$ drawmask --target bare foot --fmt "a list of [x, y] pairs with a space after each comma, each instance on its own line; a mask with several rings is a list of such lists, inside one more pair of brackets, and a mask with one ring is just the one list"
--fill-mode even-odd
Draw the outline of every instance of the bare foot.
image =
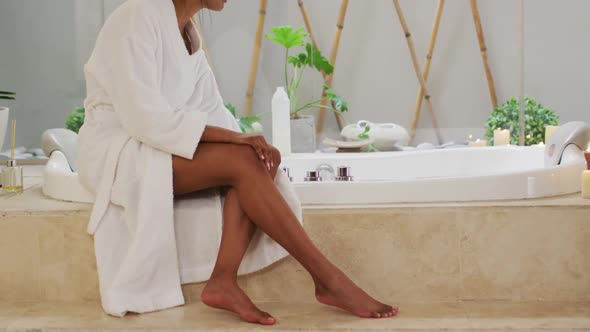
[[214, 308], [226, 310], [239, 314], [242, 319], [251, 323], [256, 323], [264, 325], [274, 325], [276, 321], [269, 313], [259, 310], [237, 284], [233, 281], [229, 280], [211, 279], [207, 284], [201, 294], [201, 300], [207, 305]]
[[350, 312], [362, 318], [385, 318], [397, 316], [399, 309], [379, 302], [373, 298], [353, 283], [350, 279], [340, 272], [328, 283], [324, 284], [314, 278], [316, 289], [316, 297], [318, 301], [324, 304], [337, 307]]

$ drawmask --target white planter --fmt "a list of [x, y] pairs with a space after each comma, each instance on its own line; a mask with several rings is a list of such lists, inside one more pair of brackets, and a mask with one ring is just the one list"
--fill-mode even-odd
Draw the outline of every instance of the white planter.
[[364, 132], [367, 125], [371, 128], [368, 134], [369, 138], [376, 140], [374, 144], [379, 151], [396, 151], [400, 149], [400, 147], [407, 146], [409, 142], [410, 137], [406, 129], [399, 125], [392, 123], [372, 123], [366, 120], [362, 120], [357, 123], [346, 126], [341, 132], [341, 135], [345, 138], [351, 141], [357, 141], [359, 140], [358, 136]]
[[291, 137], [292, 153], [311, 153], [315, 152], [317, 144], [316, 143], [316, 133], [315, 118], [312, 116], [303, 116], [296, 119], [291, 119], [290, 123], [291, 125]]
[[3, 144], [5, 140], [7, 133], [9, 118], [9, 108], [5, 107], [0, 107], [0, 151], [2, 151]]

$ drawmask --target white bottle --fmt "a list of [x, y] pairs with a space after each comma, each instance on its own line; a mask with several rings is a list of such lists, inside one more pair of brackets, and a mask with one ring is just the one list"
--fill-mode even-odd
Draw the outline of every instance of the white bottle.
[[272, 99], [272, 137], [273, 145], [280, 151], [282, 156], [286, 156], [291, 154], [290, 106], [290, 101], [284, 87], [278, 87]]

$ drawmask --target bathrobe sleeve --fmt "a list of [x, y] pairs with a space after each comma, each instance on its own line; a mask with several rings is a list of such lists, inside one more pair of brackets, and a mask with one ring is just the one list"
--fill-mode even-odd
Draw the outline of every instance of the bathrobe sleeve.
[[196, 110], [186, 111], [172, 108], [160, 91], [158, 79], [157, 47], [162, 44], [158, 39], [162, 32], [157, 30], [157, 24], [153, 24], [144, 16], [135, 18], [138, 22], [133, 22], [131, 32], [119, 37], [105, 62], [100, 69], [103, 80], [103, 86], [111, 100], [120, 122], [129, 135], [145, 144], [168, 153], [188, 159], [193, 159], [194, 153], [206, 127], [207, 113]]

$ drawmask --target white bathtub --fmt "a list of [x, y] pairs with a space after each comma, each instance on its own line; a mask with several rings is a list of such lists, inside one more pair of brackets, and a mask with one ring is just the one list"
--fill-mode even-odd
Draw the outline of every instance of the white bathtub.
[[[424, 151], [359, 154], [297, 154], [284, 158], [282, 167], [288, 167], [293, 178], [295, 189], [302, 203], [307, 206], [320, 205], [339, 205], [474, 201], [527, 199], [575, 193], [581, 191], [581, 174], [586, 166], [582, 151], [577, 148], [566, 150], [562, 164], [556, 167], [544, 168], [543, 147], [491, 147], [487, 148], [470, 148]], [[43, 191], [47, 196], [61, 200], [80, 202], [93, 202], [95, 197], [80, 185], [77, 173], [72, 172], [66, 158], [59, 150], [52, 154], [44, 171]], [[320, 164], [328, 164], [335, 169], [339, 166], [351, 167], [353, 182], [303, 182], [306, 172], [317, 168]]]
[[[297, 154], [284, 158], [282, 167], [288, 167], [301, 202], [305, 205], [389, 204], [396, 203], [443, 202], [528, 199], [574, 193], [581, 191], [581, 174], [586, 167], [582, 151], [576, 148], [565, 152], [562, 164], [555, 167], [544, 167], [544, 147], [489, 147], [485, 148], [469, 148], [365, 154]], [[335, 169], [339, 166], [351, 166], [351, 174], [354, 178], [354, 182], [303, 182], [307, 171], [314, 170], [321, 164], [328, 164]]]

